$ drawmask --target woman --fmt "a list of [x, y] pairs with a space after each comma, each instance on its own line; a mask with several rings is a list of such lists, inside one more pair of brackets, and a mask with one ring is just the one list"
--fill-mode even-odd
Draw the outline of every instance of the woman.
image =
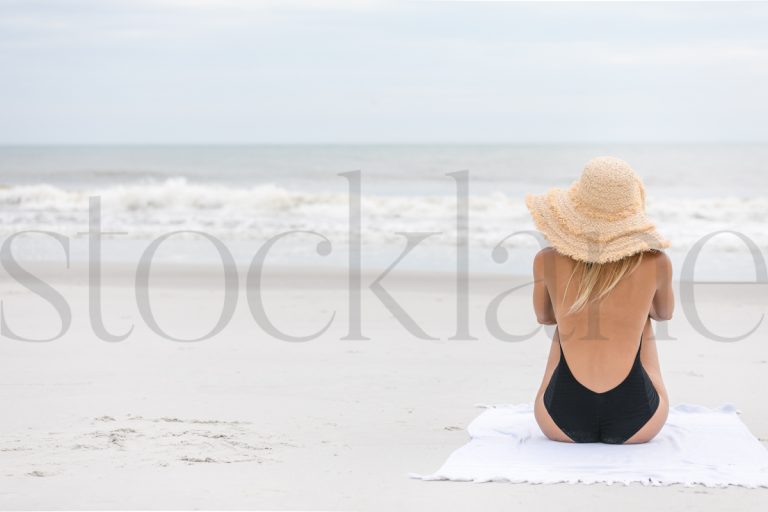
[[669, 408], [668, 395], [661, 376], [656, 345], [650, 319], [670, 320], [674, 308], [671, 262], [664, 250], [671, 242], [662, 238], [645, 215], [645, 190], [641, 180], [626, 162], [612, 157], [599, 157], [588, 162], [580, 178], [566, 190], [553, 188], [542, 195], [526, 195], [526, 203], [537, 227], [552, 245], [535, 255], [533, 300], [538, 323], [556, 326], [543, 380], [535, 401], [535, 418], [544, 434], [556, 442], [648, 443], [661, 429], [667, 419]]

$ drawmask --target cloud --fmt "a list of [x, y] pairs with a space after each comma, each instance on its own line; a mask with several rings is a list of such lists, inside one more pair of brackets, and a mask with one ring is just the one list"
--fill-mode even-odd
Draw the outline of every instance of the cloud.
[[649, 4], [403, 3], [181, 1], [173, 0], [19, 2], [0, 0], [0, 110], [0, 142], [175, 142], [406, 141], [561, 140], [592, 138], [606, 140], [728, 138], [766, 139], [762, 121], [768, 112], [761, 90], [768, 90], [768, 5]]

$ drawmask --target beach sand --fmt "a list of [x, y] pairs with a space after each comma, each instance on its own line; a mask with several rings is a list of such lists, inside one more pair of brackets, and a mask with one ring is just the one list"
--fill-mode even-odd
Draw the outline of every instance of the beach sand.
[[[72, 324], [67, 333], [53, 342], [18, 342], [3, 336], [0, 345], [0, 507], [19, 509], [169, 508], [510, 510], [515, 507], [566, 510], [646, 510], [660, 506], [694, 510], [759, 509], [768, 497], [768, 489], [596, 485], [426, 482], [408, 478], [410, 472], [429, 473], [437, 469], [452, 451], [467, 442], [466, 426], [482, 411], [475, 404], [532, 402], [542, 378], [553, 328], [536, 325], [528, 286], [507, 297], [499, 311], [501, 327], [513, 333], [538, 333], [521, 342], [500, 341], [485, 328], [485, 310], [495, 296], [530, 279], [502, 274], [472, 275], [470, 302], [470, 332], [478, 340], [451, 340], [456, 328], [455, 275], [393, 272], [382, 283], [433, 340], [419, 339], [408, 332], [366, 287], [379, 273], [363, 274], [362, 331], [368, 340], [346, 340], [349, 315], [345, 273], [315, 272], [310, 267], [267, 270], [262, 293], [269, 319], [280, 329], [298, 336], [318, 331], [336, 314], [324, 335], [306, 342], [286, 342], [269, 335], [251, 316], [246, 299], [242, 268], [234, 318], [216, 337], [198, 342], [174, 342], [155, 334], [141, 318], [136, 304], [133, 268], [115, 265], [104, 268], [103, 305], [105, 324], [112, 333], [124, 333], [133, 324], [131, 336], [117, 343], [99, 340], [89, 322], [85, 269], [47, 263], [33, 269], [66, 297], [72, 309]], [[768, 439], [768, 409], [763, 391], [768, 383], [768, 349], [764, 322], [745, 340], [728, 343], [714, 341], [697, 331], [679, 301], [672, 321], [654, 324], [664, 378], [672, 402], [715, 406], [731, 401], [742, 411], [741, 418], [764, 444]], [[221, 271], [214, 267], [153, 267], [150, 301], [159, 326], [178, 337], [198, 337], [216, 324], [223, 298]], [[750, 331], [767, 309], [766, 285], [697, 285], [696, 304], [704, 325], [721, 336]], [[11, 330], [28, 337], [56, 335], [61, 325], [52, 306], [0, 272], [4, 317]]]

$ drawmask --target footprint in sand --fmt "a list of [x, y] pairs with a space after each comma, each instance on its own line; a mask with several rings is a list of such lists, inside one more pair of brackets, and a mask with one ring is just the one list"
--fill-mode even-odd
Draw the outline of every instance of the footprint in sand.
[[203, 419], [183, 419], [172, 417], [146, 417], [131, 415], [116, 417], [106, 415], [82, 420], [65, 430], [54, 432], [36, 432], [27, 430], [17, 436], [7, 436], [0, 441], [0, 450], [6, 458], [6, 466], [28, 476], [43, 477], [61, 474], [71, 467], [95, 466], [120, 468], [149, 466], [166, 467], [177, 465], [249, 463], [269, 463], [280, 462], [280, 451], [297, 446], [284, 437], [257, 431], [250, 422]]

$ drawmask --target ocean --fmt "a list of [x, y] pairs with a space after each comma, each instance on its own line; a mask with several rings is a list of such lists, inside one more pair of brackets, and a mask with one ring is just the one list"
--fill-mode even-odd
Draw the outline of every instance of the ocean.
[[[345, 266], [349, 225], [349, 180], [339, 174], [360, 171], [361, 188], [362, 265], [371, 268], [387, 268], [406, 246], [402, 232], [433, 232], [401, 261], [396, 268], [449, 271], [456, 269], [457, 181], [449, 173], [468, 172], [470, 271], [529, 274], [532, 257], [542, 242], [530, 233], [535, 229], [523, 202], [525, 192], [541, 193], [552, 187], [566, 187], [578, 177], [585, 162], [597, 155], [613, 155], [629, 161], [646, 185], [648, 215], [673, 246], [668, 250], [679, 272], [695, 244], [714, 232], [727, 229], [742, 234], [722, 233], [707, 240], [696, 261], [695, 279], [752, 280], [756, 277], [752, 252], [744, 240], [751, 241], [762, 259], [768, 254], [768, 144], [608, 145], [270, 145], [230, 146], [0, 146], [0, 240], [28, 229], [50, 231], [69, 237], [71, 260], [87, 259], [89, 197], [100, 197], [102, 231], [114, 233], [103, 238], [104, 260], [137, 261], [152, 239], [174, 232], [158, 249], [155, 259], [178, 262], [218, 261], [219, 255], [209, 240], [188, 231], [203, 232], [220, 240], [240, 263], [247, 263], [268, 238], [291, 231], [313, 231], [292, 234], [275, 243], [265, 264], [327, 266]], [[40, 233], [29, 233], [12, 240], [16, 259], [64, 261], [63, 249], [55, 239]], [[331, 244], [330, 255], [318, 254], [317, 244], [324, 239]]]

